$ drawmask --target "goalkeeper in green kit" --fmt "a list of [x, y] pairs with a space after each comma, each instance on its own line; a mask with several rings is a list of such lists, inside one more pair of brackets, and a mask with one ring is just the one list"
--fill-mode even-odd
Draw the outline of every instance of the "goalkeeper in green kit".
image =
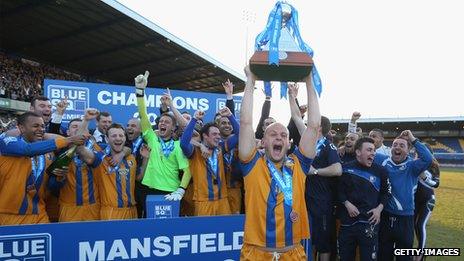
[[[189, 183], [191, 177], [188, 160], [184, 155], [180, 147], [179, 141], [174, 139], [173, 135], [176, 128], [176, 120], [171, 114], [165, 113], [160, 116], [157, 133], [153, 130], [148, 118], [145, 102], [144, 93], [147, 83], [149, 73], [147, 70], [144, 75], [138, 75], [135, 79], [137, 102], [143, 138], [151, 150], [147, 167], [141, 183], [146, 186], [143, 192], [143, 205], [147, 195], [165, 195], [165, 199], [170, 200], [181, 200]], [[179, 170], [183, 171], [182, 181], [179, 179]], [[172, 98], [167, 94], [162, 97], [162, 100]]]

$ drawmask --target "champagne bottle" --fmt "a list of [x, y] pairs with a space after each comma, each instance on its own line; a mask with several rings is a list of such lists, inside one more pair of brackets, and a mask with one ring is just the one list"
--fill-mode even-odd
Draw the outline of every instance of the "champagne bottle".
[[76, 152], [77, 145], [73, 145], [73, 146], [69, 148], [69, 149], [58, 156], [49, 166], [46, 170], [46, 174], [54, 176], [53, 171], [56, 169], [60, 169], [64, 167], [68, 167], [72, 161], [74, 156]]

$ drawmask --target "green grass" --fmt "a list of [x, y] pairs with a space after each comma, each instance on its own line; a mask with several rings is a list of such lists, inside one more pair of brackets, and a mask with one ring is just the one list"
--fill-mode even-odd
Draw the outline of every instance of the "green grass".
[[[427, 247], [436, 247], [461, 248], [461, 251], [464, 251], [464, 170], [448, 170], [448, 169], [441, 172], [440, 187], [435, 190], [436, 196], [436, 204], [430, 220], [427, 226]], [[426, 260], [464, 260], [463, 252], [460, 257], [430, 257]]]

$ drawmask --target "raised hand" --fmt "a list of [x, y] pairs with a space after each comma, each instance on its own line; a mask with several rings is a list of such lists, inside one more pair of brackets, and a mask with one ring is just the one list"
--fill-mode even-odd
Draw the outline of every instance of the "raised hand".
[[202, 120], [204, 118], [205, 112], [201, 110], [197, 110], [196, 112], [195, 110], [194, 118], [197, 120]]
[[291, 98], [296, 98], [298, 96], [298, 92], [299, 86], [295, 83], [288, 83], [288, 93]]
[[93, 108], [87, 108], [85, 112], [84, 119], [88, 121], [90, 121], [94, 119], [99, 115], [99, 111], [97, 109]]
[[354, 112], [353, 113], [351, 118], [351, 122], [354, 123], [361, 117], [361, 113], [356, 111]]
[[404, 130], [401, 134], [400, 136], [409, 141], [409, 142], [413, 142], [416, 139], [410, 130]]
[[145, 74], [143, 75], [139, 75], [133, 80], [135, 80], [135, 84], [136, 88], [141, 89], [145, 89], [147, 86], [149, 74], [149, 71], [145, 71]]
[[256, 82], [256, 77], [257, 79], [256, 75], [255, 75], [251, 72], [250, 67], [248, 64], [244, 69], [245, 74], [248, 80], [250, 80], [254, 82], [255, 80]]
[[168, 87], [166, 91], [161, 98], [161, 100], [162, 104], [170, 108], [173, 106], [172, 97], [169, 89]]
[[222, 84], [223, 87], [228, 98], [233, 96], [233, 93], [234, 85], [228, 78], [227, 81], [223, 83]]
[[223, 107], [223, 108], [219, 110], [219, 114], [223, 117], [228, 117], [232, 115], [231, 111], [230, 110], [228, 107]]
[[56, 110], [59, 115], [63, 115], [65, 111], [69, 104], [68, 99], [68, 98], [66, 95], [65, 98], [61, 100], [61, 101], [56, 104]]

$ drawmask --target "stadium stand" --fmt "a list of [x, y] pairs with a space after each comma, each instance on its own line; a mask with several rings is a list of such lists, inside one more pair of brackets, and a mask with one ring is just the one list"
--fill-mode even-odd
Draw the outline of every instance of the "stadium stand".
[[3, 132], [16, 127], [16, 117], [8, 112], [0, 111], [0, 134], [3, 133]]
[[53, 66], [45, 65], [38, 62], [25, 59], [20, 57], [16, 57], [0, 52], [0, 97], [29, 102], [33, 96], [43, 95], [42, 85], [44, 78], [48, 78], [64, 80], [79, 81], [85, 81], [87, 79], [77, 74], [71, 73]]
[[145, 70], [152, 72], [149, 81], [152, 86], [168, 87], [172, 89], [178, 89], [211, 92], [223, 92], [222, 83], [228, 79], [235, 83], [235, 93], [243, 90], [245, 77], [236, 72], [131, 10], [116, 1], [91, 0], [87, 1], [2, 1], [0, 13], [2, 18], [2, 26], [0, 26], [0, 49], [7, 53], [54, 66], [89, 77], [93, 80], [98, 79], [114, 84], [133, 85], [133, 76]]
[[[415, 135], [422, 140], [430, 144], [434, 152], [435, 156], [442, 165], [449, 167], [464, 167], [464, 117], [419, 117], [415, 118], [396, 118], [360, 119], [357, 125], [363, 129], [363, 135], [368, 135], [369, 131], [374, 128], [383, 129], [385, 138], [384, 144], [390, 147], [393, 139], [399, 135], [402, 130], [408, 129], [412, 130]], [[333, 129], [337, 131], [340, 137], [347, 131], [348, 119], [333, 119]]]

